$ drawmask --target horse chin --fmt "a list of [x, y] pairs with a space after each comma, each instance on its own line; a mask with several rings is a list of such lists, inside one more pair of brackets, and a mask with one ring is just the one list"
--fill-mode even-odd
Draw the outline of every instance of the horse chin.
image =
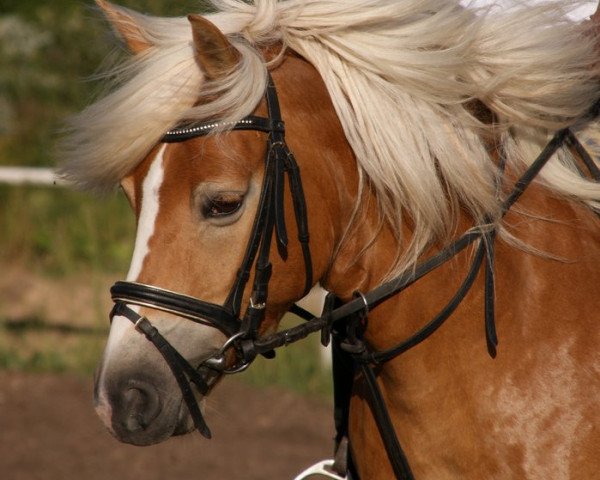
[[[191, 416], [184, 402], [182, 403], [179, 414], [179, 420], [175, 429], [172, 435], [177, 436], [185, 435], [194, 431], [195, 430], [195, 426]], [[202, 411], [204, 410], [203, 406], [204, 400], [200, 405]]]
[[[126, 427], [113, 421], [109, 429], [113, 436], [123, 443], [139, 446], [148, 446], [164, 442], [174, 436], [181, 436], [193, 432], [195, 428], [194, 422], [184, 401], [182, 400], [179, 407], [169, 411], [162, 411], [160, 414], [150, 425], [137, 428]], [[197, 400], [202, 412], [204, 412], [204, 397]]]
[[144, 429], [136, 431], [132, 431], [128, 430], [124, 431], [117, 426], [108, 429], [115, 438], [121, 442], [137, 446], [147, 446], [157, 444], [162, 442], [174, 435], [178, 427], [172, 424], [165, 424], [165, 428], [161, 428], [161, 425], [153, 424], [151, 428]]
[[[124, 425], [120, 422], [113, 421], [109, 431], [121, 442], [138, 446], [147, 446], [160, 443], [168, 439], [182, 430], [182, 423], [178, 410], [172, 412], [162, 411], [158, 417], [152, 421], [152, 423], [146, 426], [128, 425]], [[133, 418], [130, 423], [136, 423]]]
[[[193, 420], [185, 403], [182, 401], [179, 413], [179, 420], [172, 436], [181, 436], [193, 432], [196, 428]], [[211, 369], [202, 366], [199, 371], [209, 386], [209, 394], [215, 386], [222, 380], [223, 375]], [[207, 396], [202, 397], [197, 399], [202, 414], [204, 415]]]

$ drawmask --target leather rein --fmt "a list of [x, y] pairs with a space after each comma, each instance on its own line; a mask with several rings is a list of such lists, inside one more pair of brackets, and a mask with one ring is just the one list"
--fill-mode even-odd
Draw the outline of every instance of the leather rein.
[[[212, 386], [211, 376], [241, 372], [260, 354], [268, 358], [275, 357], [275, 349], [300, 340], [312, 333], [321, 331], [321, 343], [327, 346], [333, 337], [336, 447], [347, 448], [349, 403], [355, 374], [360, 371], [366, 383], [371, 408], [396, 477], [409, 480], [414, 478], [406, 457], [400, 445], [374, 372], [374, 367], [389, 361], [425, 340], [438, 329], [460, 304], [472, 286], [479, 271], [484, 268], [484, 323], [488, 353], [495, 358], [498, 341], [495, 326], [494, 301], [494, 242], [497, 232], [497, 222], [490, 221], [485, 225], [469, 230], [455, 241], [411, 270], [365, 293], [356, 292], [353, 300], [343, 304], [331, 294], [327, 296], [323, 313], [318, 318], [295, 304], [289, 310], [307, 321], [303, 324], [265, 336], [258, 333], [267, 306], [271, 264], [269, 258], [273, 240], [282, 259], [286, 260], [288, 240], [284, 208], [284, 183], [287, 175], [305, 267], [305, 295], [313, 285], [306, 205], [298, 166], [285, 141], [285, 128], [274, 83], [269, 75], [265, 96], [269, 118], [249, 116], [235, 123], [209, 122], [186, 125], [167, 132], [161, 140], [166, 143], [182, 142], [205, 135], [222, 128], [259, 131], [268, 133], [263, 184], [248, 244], [234, 283], [223, 306], [150, 285], [120, 281], [111, 288], [111, 295], [115, 305], [109, 317], [122, 316], [128, 318], [139, 332], [155, 345], [169, 366], [179, 386], [195, 426], [204, 437], [211, 438], [211, 433], [202, 414], [191, 384], [204, 396]], [[475, 253], [465, 278], [453, 297], [432, 320], [402, 343], [383, 351], [375, 351], [363, 338], [369, 311], [392, 296], [396, 295], [476, 242]], [[228, 338], [221, 349], [194, 367], [167, 341], [148, 319], [131, 308], [127, 304], [148, 307], [175, 314], [195, 322], [219, 329]], [[503, 215], [509, 210], [556, 151], [565, 144], [577, 152], [592, 178], [600, 182], [600, 170], [569, 128], [557, 132], [538, 157], [516, 182], [501, 206]], [[348, 475], [358, 478], [349, 460], [341, 459], [333, 468], [342, 477]], [[253, 270], [254, 275], [249, 303], [241, 316], [243, 294]], [[590, 118], [597, 115], [600, 102], [590, 112]]]

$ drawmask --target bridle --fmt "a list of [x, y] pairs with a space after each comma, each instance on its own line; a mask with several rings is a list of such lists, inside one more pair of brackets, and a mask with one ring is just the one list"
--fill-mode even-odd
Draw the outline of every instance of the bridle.
[[[166, 143], [181, 142], [206, 135], [218, 128], [228, 127], [232, 130], [254, 130], [268, 133], [264, 179], [254, 221], [243, 259], [230, 292], [223, 306], [153, 286], [134, 282], [118, 282], [110, 289], [115, 305], [110, 316], [124, 316], [160, 350], [177, 381], [196, 428], [208, 439], [211, 435], [195, 398], [191, 383], [205, 396], [212, 386], [204, 372], [235, 373], [244, 369], [260, 354], [272, 359], [275, 349], [300, 340], [312, 333], [320, 331], [322, 344], [327, 346], [333, 337], [336, 448], [347, 448], [349, 404], [355, 374], [360, 371], [367, 385], [368, 399], [396, 478], [413, 479], [413, 474], [399, 442], [376, 379], [374, 368], [396, 357], [425, 340], [447, 320], [462, 301], [472, 286], [479, 271], [484, 268], [484, 328], [489, 355], [495, 358], [498, 341], [495, 327], [494, 298], [494, 247], [498, 221], [490, 218], [484, 226], [469, 230], [455, 241], [412, 269], [366, 293], [356, 292], [353, 300], [343, 304], [331, 294], [327, 296], [323, 313], [318, 318], [294, 304], [290, 310], [304, 319], [306, 323], [275, 333], [260, 337], [258, 329], [265, 316], [271, 272], [270, 253], [274, 236], [279, 255], [286, 260], [288, 240], [284, 210], [284, 182], [287, 175], [305, 267], [305, 295], [311, 289], [313, 278], [309, 241], [306, 205], [298, 166], [285, 141], [285, 126], [281, 116], [275, 85], [269, 75], [266, 95], [268, 118], [251, 116], [229, 125], [213, 122], [186, 125], [167, 132], [161, 140]], [[403, 342], [387, 350], [377, 352], [363, 338], [369, 311], [386, 300], [402, 291], [464, 250], [478, 241], [466, 278], [446, 306], [427, 324]], [[217, 328], [228, 338], [220, 350], [194, 367], [174, 348], [146, 318], [130, 308], [127, 304], [149, 307], [178, 315], [189, 320]], [[515, 183], [513, 189], [502, 204], [502, 216], [509, 210], [556, 151], [564, 144], [574, 149], [594, 179], [600, 182], [600, 170], [569, 128], [557, 132], [538, 157]], [[351, 472], [352, 478], [358, 478], [349, 458], [341, 458], [333, 468], [341, 477]], [[249, 303], [241, 316], [242, 298], [253, 268], [254, 275]], [[590, 110], [590, 117], [598, 116], [599, 102]], [[501, 169], [504, 162], [500, 157]]]
[[[285, 222], [284, 201], [285, 176], [288, 176], [298, 232], [298, 240], [301, 246], [305, 267], [305, 279], [304, 296], [311, 290], [313, 276], [309, 241], [306, 205], [298, 166], [285, 141], [285, 126], [281, 116], [278, 98], [273, 81], [269, 75], [265, 96], [269, 118], [250, 116], [229, 125], [217, 122], [209, 122], [184, 126], [167, 132], [161, 140], [166, 143], [182, 142], [208, 134], [218, 128], [229, 128], [233, 130], [254, 130], [268, 133], [265, 160], [265, 172], [256, 214], [244, 256], [233, 285], [223, 305], [208, 302], [150, 285], [133, 282], [118, 281], [111, 289], [111, 295], [115, 305], [110, 316], [124, 316], [133, 322], [137, 330], [144, 334], [158, 349], [169, 365], [179, 385], [196, 427], [205, 437], [210, 438], [210, 431], [203, 418], [189, 383], [193, 382], [200, 393], [206, 394], [211, 387], [201, 374], [180, 355], [147, 319], [130, 308], [127, 304], [149, 307], [174, 314], [195, 322], [211, 326], [221, 331], [228, 339], [220, 350], [202, 362], [201, 366], [222, 373], [234, 373], [244, 370], [258, 354], [253, 348], [253, 341], [257, 338], [260, 325], [265, 315], [268, 296], [268, 287], [272, 269], [269, 257], [274, 236], [280, 256], [285, 260], [287, 256], [288, 236]], [[241, 312], [243, 294], [254, 266], [254, 276], [249, 303], [242, 317]], [[233, 366], [227, 366], [226, 355], [231, 348], [240, 353]], [[274, 352], [259, 352], [268, 357], [274, 357]]]

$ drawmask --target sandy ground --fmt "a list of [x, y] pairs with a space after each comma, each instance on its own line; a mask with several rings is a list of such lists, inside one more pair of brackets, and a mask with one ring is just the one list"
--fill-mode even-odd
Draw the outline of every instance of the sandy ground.
[[160, 445], [148, 447], [136, 447], [119, 443], [103, 427], [92, 408], [92, 380], [72, 376], [0, 372], [0, 478], [7, 480], [124, 480], [133, 479], [156, 480], [279, 479], [290, 479], [309, 465], [331, 455], [333, 426], [331, 408], [321, 402], [309, 400], [275, 388], [258, 390], [233, 379], [222, 383], [214, 392], [207, 417], [213, 433], [213, 440], [205, 440], [197, 433], [172, 439]]
[[[308, 399], [278, 388], [257, 389], [232, 378], [221, 382], [209, 399], [207, 419], [213, 433], [213, 440], [206, 440], [197, 433], [172, 439], [160, 445], [149, 447], [136, 447], [120, 443], [109, 434], [96, 416], [92, 404], [92, 378], [69, 375], [34, 374], [0, 371], [0, 480], [145, 480], [290, 479], [309, 465], [331, 456], [333, 445], [333, 430], [332, 408], [322, 401]], [[36, 275], [18, 266], [0, 265], [0, 319], [18, 323], [40, 318], [49, 326], [99, 330], [108, 329], [108, 322], [99, 324], [98, 312], [109, 312], [111, 305], [108, 289], [115, 278], [76, 277], [57, 280]], [[42, 331], [34, 334], [45, 338], [50, 332]]]

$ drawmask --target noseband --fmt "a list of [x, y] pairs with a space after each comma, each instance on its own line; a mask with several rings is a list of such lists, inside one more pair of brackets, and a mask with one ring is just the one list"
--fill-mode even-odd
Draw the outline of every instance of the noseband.
[[[499, 219], [487, 219], [486, 225], [469, 230], [455, 241], [411, 270], [365, 293], [356, 292], [354, 300], [342, 304], [330, 293], [326, 299], [323, 314], [318, 318], [294, 304], [290, 311], [308, 321], [295, 327], [261, 337], [257, 334], [267, 306], [271, 265], [269, 257], [274, 235], [279, 255], [286, 260], [288, 240], [284, 211], [284, 176], [288, 175], [298, 234], [305, 265], [305, 295], [311, 289], [313, 280], [306, 207], [298, 166], [285, 141], [285, 129], [274, 84], [269, 75], [266, 96], [268, 118], [250, 116], [231, 124], [212, 122], [188, 125], [167, 132], [161, 140], [166, 143], [183, 142], [225, 127], [235, 130], [254, 130], [268, 133], [265, 161], [265, 173], [258, 206], [246, 251], [232, 288], [224, 304], [219, 305], [149, 285], [132, 282], [118, 282], [110, 289], [115, 305], [110, 316], [125, 316], [155, 345], [165, 359], [177, 381], [196, 427], [208, 439], [211, 435], [194, 396], [190, 383], [204, 396], [212, 385], [202, 373], [233, 373], [243, 370], [260, 354], [270, 358], [274, 357], [274, 349], [302, 339], [312, 333], [320, 331], [323, 345], [327, 345], [333, 336], [334, 397], [337, 436], [336, 444], [344, 449], [347, 444], [349, 404], [354, 376], [359, 370], [367, 386], [367, 397], [396, 478], [412, 480], [414, 477], [397, 437], [376, 379], [374, 367], [393, 359], [427, 339], [449, 318], [468, 293], [480, 270], [484, 269], [484, 329], [489, 355], [495, 357], [498, 342], [495, 325], [494, 302], [494, 247]], [[400, 344], [384, 351], [375, 351], [362, 337], [370, 310], [432, 272], [471, 245], [476, 245], [475, 254], [464, 280], [446, 306], [428, 323]], [[149, 307], [178, 315], [187, 319], [219, 329], [228, 338], [221, 349], [195, 367], [182, 357], [146, 318], [130, 308], [127, 304]], [[502, 205], [502, 215], [506, 214], [557, 150], [564, 144], [577, 152], [592, 179], [600, 182], [600, 172], [592, 159], [568, 127], [557, 132], [548, 144], [516, 182]], [[241, 317], [242, 297], [254, 267], [254, 278], [248, 306]], [[354, 469], [344, 461], [342, 465], [334, 465], [341, 477]], [[600, 101], [590, 110], [589, 118], [597, 118], [600, 107]]]
[[[180, 387], [196, 427], [208, 439], [211, 435], [198, 406], [189, 383], [194, 383], [200, 393], [206, 394], [211, 387], [201, 374], [181, 356], [147, 319], [130, 308], [127, 304], [148, 307], [177, 315], [201, 324], [209, 325], [221, 331], [228, 339], [224, 346], [211, 357], [204, 360], [200, 366], [222, 373], [232, 373], [244, 370], [258, 353], [253, 346], [267, 306], [268, 288], [272, 268], [269, 258], [274, 235], [279, 254], [283, 259], [287, 259], [288, 236], [285, 222], [284, 201], [285, 177], [287, 173], [305, 269], [304, 296], [312, 286], [312, 262], [310, 253], [306, 205], [298, 166], [285, 141], [285, 126], [281, 117], [279, 103], [274, 83], [269, 75], [266, 96], [268, 118], [251, 116], [231, 124], [212, 122], [188, 125], [167, 132], [161, 140], [165, 143], [182, 142], [208, 134], [216, 129], [227, 128], [234, 130], [253, 130], [268, 133], [265, 160], [265, 172], [257, 210], [245, 254], [233, 285], [223, 305], [215, 304], [150, 285], [134, 282], [117, 282], [111, 289], [111, 295], [115, 305], [111, 313], [111, 319], [118, 315], [128, 318], [159, 350], [169, 365]], [[242, 317], [241, 312], [243, 293], [249, 281], [254, 266], [254, 276], [249, 303]], [[227, 365], [226, 357], [229, 349], [235, 349], [237, 355], [233, 365]], [[264, 356], [273, 357], [275, 352], [263, 351]], [[306, 311], [303, 316], [311, 316]]]

